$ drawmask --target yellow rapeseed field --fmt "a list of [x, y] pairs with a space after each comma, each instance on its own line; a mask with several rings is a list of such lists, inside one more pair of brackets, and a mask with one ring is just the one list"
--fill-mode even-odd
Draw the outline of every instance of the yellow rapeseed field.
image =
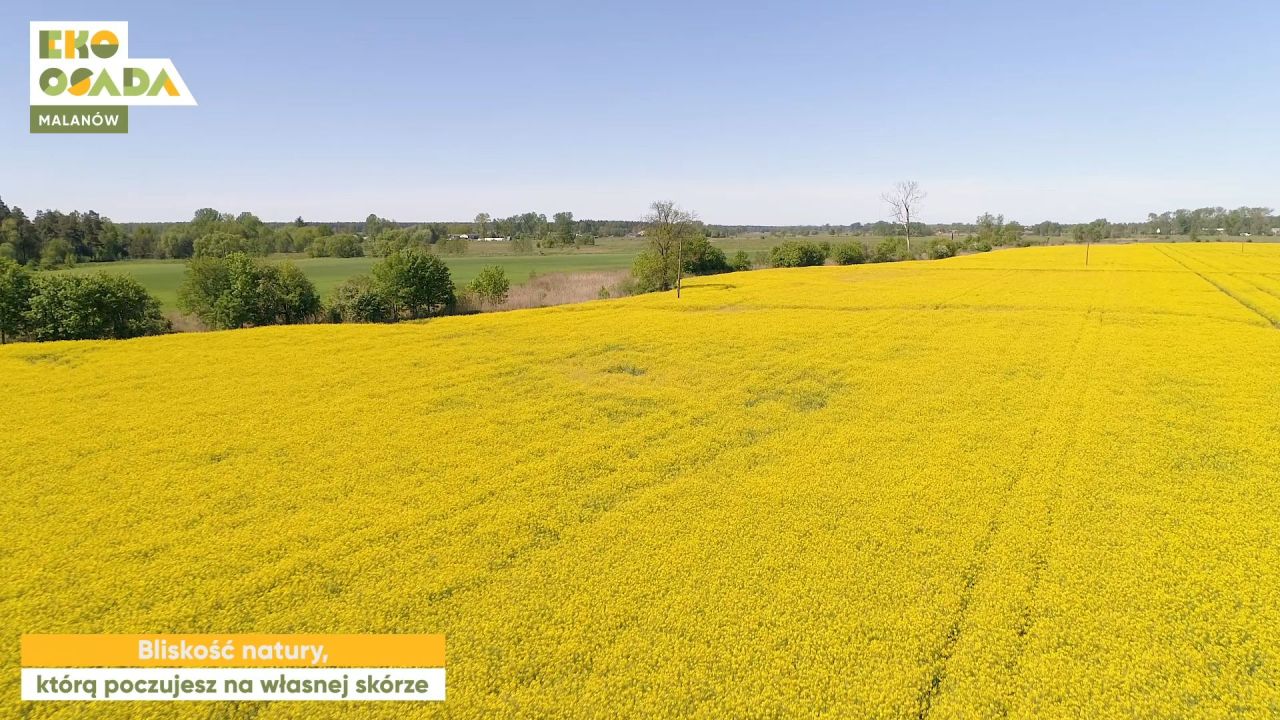
[[[4, 715], [30, 717], [750, 717], [1277, 717], [1280, 706], [1280, 245], [1224, 244], [1104, 246], [1074, 246], [1009, 250], [932, 262], [759, 271], [691, 280], [681, 301], [669, 294], [393, 326], [296, 326], [103, 342], [10, 345], [0, 349], [0, 526], [0, 652]], [[448, 638], [448, 701], [437, 704], [20, 704], [18, 694], [18, 635], [38, 632], [443, 632]]]

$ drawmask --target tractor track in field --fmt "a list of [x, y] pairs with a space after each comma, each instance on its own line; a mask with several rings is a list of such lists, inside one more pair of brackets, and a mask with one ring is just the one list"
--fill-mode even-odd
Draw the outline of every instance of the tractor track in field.
[[1197, 270], [1163, 248], [1156, 247], [1157, 250], [1224, 294], [1254, 314], [1258, 316], [1273, 328], [1280, 329], [1280, 321], [1272, 318], [1262, 310], [1246, 299], [1241, 297], [1217, 281], [1205, 274]]
[[[1000, 491], [1000, 496], [984, 533], [975, 546], [972, 559], [964, 574], [964, 583], [959, 604], [941, 645], [935, 653], [935, 667], [927, 685], [923, 688], [918, 698], [916, 716], [917, 720], [929, 720], [935, 703], [944, 692], [950, 664], [969, 618], [976, 585], [985, 572], [990, 551], [1002, 530], [1001, 516], [1025, 476], [1025, 469], [1032, 451], [1051, 417], [1057, 414], [1073, 417], [1078, 416], [1082, 410], [1080, 402], [1063, 402], [1063, 397], [1074, 385], [1068, 381], [1083, 370], [1087, 376], [1087, 367], [1082, 367], [1077, 361], [1089, 335], [1095, 332], [1102, 312], [1091, 307], [1084, 315], [1072, 346], [1050, 392], [1045, 393], [1046, 404], [1027, 438], [1020, 462], [1011, 472], [1011, 478]], [[1040, 570], [1038, 562], [1029, 583], [1031, 592], [1039, 582]], [[1046, 521], [1046, 535], [1051, 530], [1053, 519], [1051, 506]], [[1085, 365], [1092, 366], [1093, 354]]]

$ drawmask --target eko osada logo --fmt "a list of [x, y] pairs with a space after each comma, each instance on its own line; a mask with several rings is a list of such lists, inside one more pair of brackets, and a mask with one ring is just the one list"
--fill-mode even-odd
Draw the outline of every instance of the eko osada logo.
[[129, 106], [193, 106], [197, 104], [171, 59], [131, 58], [129, 51], [128, 23], [117, 21], [35, 21], [30, 23], [30, 132], [35, 133], [127, 133]]

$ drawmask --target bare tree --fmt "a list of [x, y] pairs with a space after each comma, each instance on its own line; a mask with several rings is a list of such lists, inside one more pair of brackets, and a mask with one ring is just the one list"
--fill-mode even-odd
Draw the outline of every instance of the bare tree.
[[882, 195], [882, 199], [890, 205], [895, 221], [903, 225], [906, 233], [906, 241], [908, 254], [910, 254], [910, 224], [912, 220], [912, 215], [918, 211], [920, 203], [926, 196], [916, 181], [900, 181], [889, 191]]
[[674, 270], [674, 287], [678, 298], [680, 297], [683, 263], [683, 245], [690, 234], [697, 231], [697, 219], [695, 214], [681, 209], [673, 201], [658, 201], [651, 204], [651, 212], [643, 218], [647, 225], [646, 233], [652, 248], [659, 258], [663, 275], [661, 284], [663, 289], [669, 289], [672, 285], [668, 279]]

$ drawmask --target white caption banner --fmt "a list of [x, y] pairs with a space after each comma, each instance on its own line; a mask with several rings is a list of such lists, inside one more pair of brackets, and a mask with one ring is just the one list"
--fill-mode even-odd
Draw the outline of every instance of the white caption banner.
[[445, 701], [445, 668], [22, 668], [21, 695], [22, 701]]

